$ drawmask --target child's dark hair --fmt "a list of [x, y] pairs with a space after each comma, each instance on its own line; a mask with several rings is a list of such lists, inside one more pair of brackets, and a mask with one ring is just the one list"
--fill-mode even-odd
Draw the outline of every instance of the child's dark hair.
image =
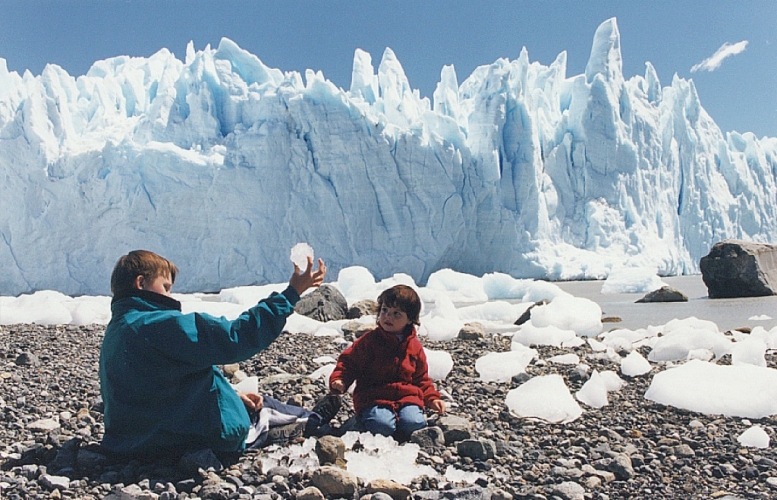
[[414, 289], [406, 285], [397, 285], [382, 292], [377, 300], [378, 304], [378, 315], [383, 307], [391, 307], [400, 309], [407, 315], [410, 322], [415, 325], [420, 325], [419, 318], [422, 304], [420, 298]]
[[118, 260], [114, 268], [111, 278], [111, 292], [115, 295], [128, 295], [134, 288], [134, 284], [137, 276], [142, 276], [147, 280], [153, 280], [158, 277], [168, 275], [174, 284], [178, 269], [172, 262], [150, 251], [144, 250], [134, 250], [123, 256]]

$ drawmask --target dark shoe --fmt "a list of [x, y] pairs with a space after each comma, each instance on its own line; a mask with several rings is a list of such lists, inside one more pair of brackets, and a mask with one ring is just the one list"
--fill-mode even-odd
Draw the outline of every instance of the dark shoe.
[[315, 406], [313, 407], [312, 411], [320, 416], [322, 425], [323, 424], [329, 423], [339, 411], [342, 403], [341, 396], [333, 394], [327, 394], [316, 402]]
[[266, 443], [268, 445], [276, 444], [284, 446], [282, 445], [292, 444], [303, 439], [303, 433], [305, 428], [305, 424], [301, 422], [295, 422], [293, 423], [271, 428], [268, 432]]

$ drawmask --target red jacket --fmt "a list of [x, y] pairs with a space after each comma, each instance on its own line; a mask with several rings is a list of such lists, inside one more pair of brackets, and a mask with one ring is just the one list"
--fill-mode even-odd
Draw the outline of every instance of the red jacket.
[[341, 353], [329, 381], [342, 380], [346, 388], [356, 381], [353, 397], [354, 408], [357, 414], [372, 406], [385, 405], [396, 410], [408, 404], [413, 404], [424, 408], [426, 404], [441, 397], [428, 374], [428, 366], [426, 356], [415, 330], [401, 342], [394, 334], [388, 333], [379, 327], [366, 333]]

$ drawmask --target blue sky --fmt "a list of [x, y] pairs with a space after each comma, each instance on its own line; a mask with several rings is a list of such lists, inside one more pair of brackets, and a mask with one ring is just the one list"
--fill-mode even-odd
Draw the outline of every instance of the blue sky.
[[[596, 26], [612, 16], [618, 20], [626, 79], [644, 72], [644, 63], [649, 60], [655, 67], [663, 86], [670, 84], [674, 74], [694, 80], [703, 106], [723, 130], [752, 131], [758, 136], [777, 137], [777, 4], [774, 0], [642, 1], [583, 0], [533, 1], [392, 1], [232, 1], [176, 0], [132, 1], [0, 0], [0, 57], [6, 59], [9, 71], [40, 73], [47, 62], [57, 64], [75, 76], [84, 74], [94, 61], [120, 55], [147, 57], [164, 47], [183, 60], [187, 43], [192, 39], [198, 51], [226, 36], [273, 68], [303, 72], [308, 68], [320, 71], [339, 87], [349, 88], [354, 49], [360, 48], [370, 53], [376, 67], [386, 46], [393, 48], [413, 87], [430, 98], [445, 64], [454, 64], [460, 83], [477, 67], [503, 57], [515, 59], [525, 45], [531, 60], [547, 65], [564, 49], [568, 54], [567, 77], [584, 72]], [[717, 58], [718, 66], [691, 72], [727, 43], [729, 50]]]

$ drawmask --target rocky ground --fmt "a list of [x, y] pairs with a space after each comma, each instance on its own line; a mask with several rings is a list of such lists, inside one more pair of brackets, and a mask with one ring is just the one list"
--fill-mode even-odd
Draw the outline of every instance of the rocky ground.
[[[509, 338], [442, 342], [424, 342], [428, 348], [450, 352], [454, 360], [453, 372], [438, 386], [455, 398], [449, 414], [465, 418], [472, 426], [469, 442], [486, 443], [480, 453], [457, 442], [423, 448], [418, 460], [435, 468], [442, 475], [451, 463], [464, 470], [481, 472], [484, 478], [473, 485], [446, 484], [441, 480], [420, 478], [409, 487], [414, 498], [518, 499], [735, 498], [777, 498], [777, 455], [773, 449], [744, 449], [735, 438], [755, 422], [761, 424], [774, 438], [775, 418], [752, 421], [703, 415], [658, 405], [642, 398], [651, 376], [627, 379], [629, 385], [610, 395], [610, 404], [597, 411], [587, 408], [582, 417], [570, 424], [545, 424], [511, 417], [503, 401], [508, 391], [523, 381], [501, 384], [480, 382], [474, 368], [476, 359], [488, 351], [509, 350]], [[175, 462], [110, 462], [98, 450], [103, 428], [97, 369], [103, 326], [55, 326], [18, 325], [0, 327], [0, 498], [135, 498], [139, 499], [212, 498], [317, 498], [312, 486], [317, 471], [291, 473], [282, 466], [265, 472], [259, 459], [264, 451], [248, 453], [219, 472], [192, 471]], [[323, 384], [304, 378], [319, 366], [312, 360], [323, 355], [337, 356], [341, 347], [329, 338], [287, 334], [265, 352], [240, 366], [242, 371], [266, 380], [263, 390], [282, 400], [293, 399], [308, 407], [323, 393]], [[586, 378], [569, 365], [535, 364], [528, 368], [529, 375], [561, 373], [574, 394]], [[610, 360], [596, 358], [585, 345], [575, 351], [588, 365], [599, 370], [618, 370]], [[375, 490], [359, 483], [355, 493], [340, 496], [359, 498]], [[341, 423], [349, 416], [350, 402], [347, 398], [337, 418]], [[542, 359], [563, 351], [539, 347]], [[375, 500], [388, 498], [385, 493], [371, 493]], [[400, 489], [395, 498], [409, 493]]]

